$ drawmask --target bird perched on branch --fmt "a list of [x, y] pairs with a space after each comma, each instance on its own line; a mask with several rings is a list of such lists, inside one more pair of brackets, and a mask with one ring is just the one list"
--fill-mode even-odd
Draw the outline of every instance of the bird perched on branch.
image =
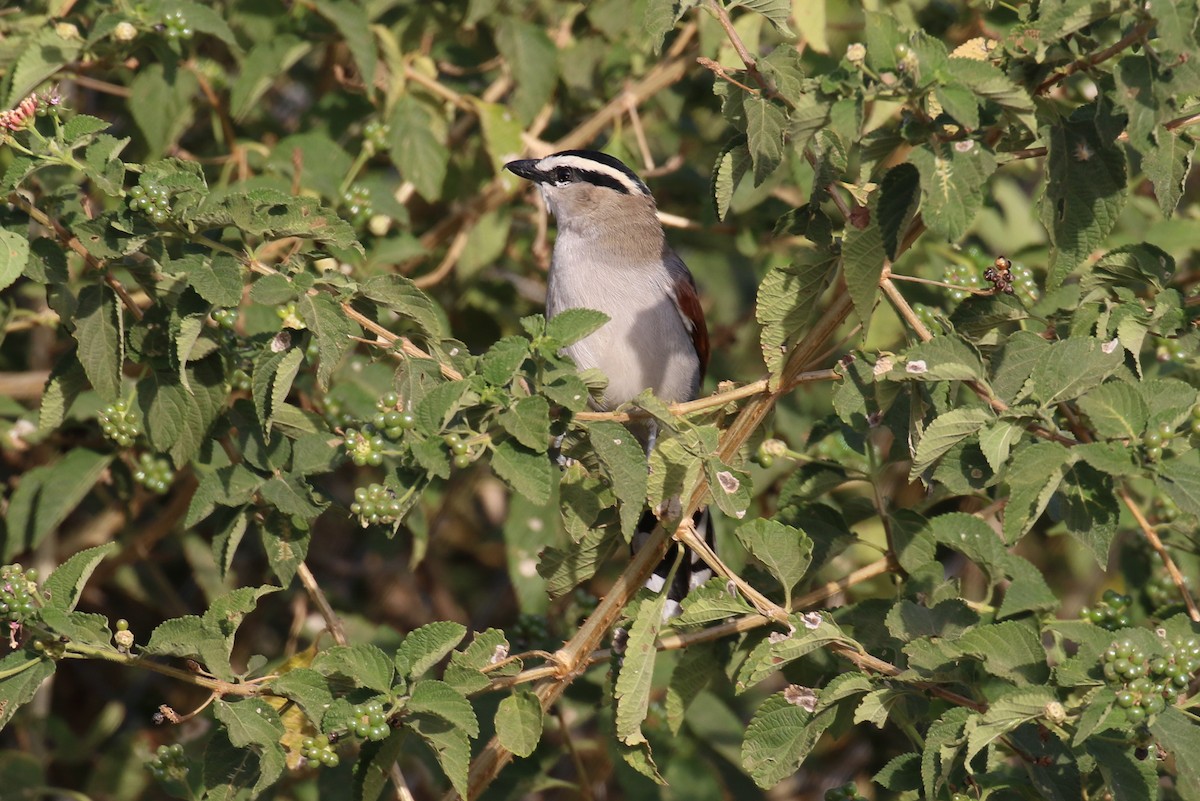
[[[601, 399], [592, 405], [607, 411], [632, 400], [647, 388], [668, 404], [695, 399], [710, 356], [707, 329], [693, 276], [668, 242], [657, 216], [655, 200], [644, 182], [620, 160], [597, 151], [569, 150], [538, 159], [511, 161], [505, 168], [536, 185], [558, 224], [548, 282], [546, 308], [548, 319], [570, 308], [589, 308], [605, 313], [610, 320], [593, 333], [564, 349], [581, 369], [597, 368], [609, 381]], [[678, 603], [689, 589], [708, 579], [712, 573], [693, 553], [682, 561], [668, 592], [668, 614], [679, 612]], [[652, 590], [661, 591], [676, 557], [676, 544], [646, 583]], [[642, 517], [633, 540], [634, 551], [648, 538], [657, 521], [648, 510]], [[656, 433], [652, 422], [632, 424], [630, 428], [650, 453]], [[712, 536], [707, 509], [694, 516], [697, 533], [711, 544]]]

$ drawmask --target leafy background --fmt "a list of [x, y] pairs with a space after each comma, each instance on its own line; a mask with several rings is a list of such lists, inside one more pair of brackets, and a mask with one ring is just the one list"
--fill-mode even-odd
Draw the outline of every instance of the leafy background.
[[[12, 642], [0, 662], [0, 770], [8, 796], [366, 798], [484, 792], [487, 797], [903, 797], [1200, 797], [1194, 713], [1197, 475], [1196, 190], [1189, 180], [1199, 87], [1194, 2], [848, 3], [823, 0], [520, 2], [57, 2], [16, 6], [0, 17], [6, 207], [0, 210], [0, 416], [4, 563]], [[503, 162], [573, 147], [600, 147], [636, 167], [654, 190], [671, 239], [698, 278], [715, 348], [704, 399], [682, 410], [639, 399], [664, 429], [649, 472], [617, 416], [586, 412], [587, 383], [556, 352], [603, 321], [584, 312], [547, 323], [539, 317], [553, 225]], [[717, 580], [697, 592], [670, 628], [660, 625], [661, 599], [636, 591], [666, 544], [667, 527], [630, 563], [624, 542], [647, 500], [718, 507], [718, 554], [740, 592]], [[616, 622], [629, 631], [623, 658], [602, 650]], [[558, 434], [576, 464], [560, 471], [546, 451]], [[1176, 689], [1135, 685], [1138, 669]]]

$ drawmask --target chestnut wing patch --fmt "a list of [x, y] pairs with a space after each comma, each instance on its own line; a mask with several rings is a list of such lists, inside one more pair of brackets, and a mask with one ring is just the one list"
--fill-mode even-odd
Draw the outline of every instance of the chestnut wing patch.
[[705, 377], [710, 354], [710, 349], [707, 326], [694, 281], [689, 273], [675, 276], [674, 287], [674, 300], [682, 318], [686, 329], [691, 336], [699, 361], [701, 382]]

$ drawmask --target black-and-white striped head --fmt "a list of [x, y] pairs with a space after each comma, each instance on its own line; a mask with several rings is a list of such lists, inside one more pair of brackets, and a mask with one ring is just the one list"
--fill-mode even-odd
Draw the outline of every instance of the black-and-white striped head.
[[654, 210], [654, 201], [648, 188], [634, 172], [618, 159], [604, 153], [588, 150], [569, 150], [538, 159], [512, 161], [504, 165], [509, 171], [536, 184], [551, 211], [561, 224], [582, 217], [627, 209], [632, 213], [636, 210]]

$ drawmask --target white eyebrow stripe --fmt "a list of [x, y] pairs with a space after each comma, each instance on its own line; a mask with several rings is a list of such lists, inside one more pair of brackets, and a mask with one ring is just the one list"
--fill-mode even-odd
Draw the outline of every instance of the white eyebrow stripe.
[[616, 180], [632, 194], [643, 195], [648, 194], [640, 182], [633, 179], [626, 173], [609, 165], [590, 159], [573, 155], [551, 155], [538, 162], [537, 168], [544, 172], [549, 172], [558, 167], [567, 167], [589, 172], [601, 174]]

